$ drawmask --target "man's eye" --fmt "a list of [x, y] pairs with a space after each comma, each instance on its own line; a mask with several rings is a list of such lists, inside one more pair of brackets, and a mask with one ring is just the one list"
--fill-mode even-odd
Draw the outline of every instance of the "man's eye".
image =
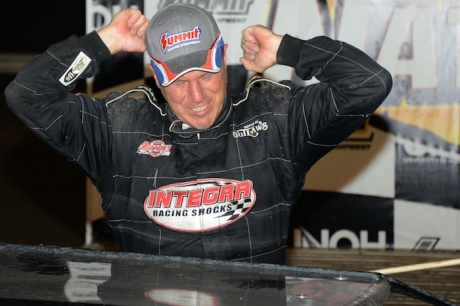
[[211, 79], [213, 74], [209, 73], [204, 74], [201, 78], [201, 79], [205, 80], [209, 80]]

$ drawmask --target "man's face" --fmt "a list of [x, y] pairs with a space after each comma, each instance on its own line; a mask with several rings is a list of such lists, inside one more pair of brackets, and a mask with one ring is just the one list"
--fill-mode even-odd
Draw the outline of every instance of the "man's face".
[[206, 72], [197, 70], [186, 73], [167, 86], [162, 86], [157, 83], [165, 99], [168, 103], [173, 113], [183, 122], [195, 128], [204, 129], [211, 127], [216, 120], [222, 109], [225, 100], [227, 84], [227, 72], [225, 50], [224, 53], [223, 64], [220, 71], [216, 73]]

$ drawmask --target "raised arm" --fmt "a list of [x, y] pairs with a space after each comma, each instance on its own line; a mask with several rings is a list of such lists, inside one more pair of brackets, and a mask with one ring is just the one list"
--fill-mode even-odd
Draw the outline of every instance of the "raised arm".
[[96, 32], [92, 32], [80, 37], [73, 35], [65, 40], [52, 45], [44, 52], [27, 63], [18, 74], [13, 82], [9, 84], [5, 91], [6, 101], [11, 110], [40, 138], [68, 159], [79, 164], [91, 178], [96, 179], [104, 166], [110, 158], [111, 142], [111, 131], [104, 100], [92, 98], [80, 93], [72, 93], [78, 80], [92, 77], [99, 69], [101, 63], [113, 54], [123, 51], [132, 52], [143, 52], [145, 48], [143, 37], [149, 20], [138, 10], [127, 9], [117, 13], [109, 24]]
[[262, 26], [257, 25], [249, 27], [242, 32], [241, 47], [243, 51], [243, 55], [240, 60], [247, 70], [261, 73], [275, 65], [283, 65], [292, 67], [298, 77], [304, 80], [308, 80], [314, 77], [321, 82], [305, 87], [286, 82], [291, 87], [289, 109], [290, 142], [296, 160], [307, 170], [319, 159], [341, 142], [357, 129], [362, 126], [367, 119], [382, 103], [390, 92], [392, 85], [392, 79], [390, 73], [371, 58], [364, 52], [342, 41], [334, 40], [323, 35], [306, 40], [298, 39], [287, 34], [281, 36]]

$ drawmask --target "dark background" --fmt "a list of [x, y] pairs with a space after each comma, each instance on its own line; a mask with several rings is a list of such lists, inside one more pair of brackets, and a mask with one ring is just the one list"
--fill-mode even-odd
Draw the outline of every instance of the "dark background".
[[[79, 170], [44, 144], [26, 127], [15, 117], [5, 104], [4, 89], [14, 79], [14, 73], [0, 72], [0, 242], [31, 244], [42, 244], [79, 247], [84, 244], [85, 230], [85, 177]], [[31, 0], [9, 0], [1, 3], [2, 16], [0, 20], [0, 61], [3, 54], [32, 55], [42, 53], [48, 46], [73, 34], [80, 35], [85, 34], [85, 0], [66, 1], [58, 0], [35, 1]], [[77, 91], [85, 91], [85, 83], [78, 83]]]
[[7, 0], [9, 1], [2, 1], [1, 7], [2, 15], [0, 19], [1, 38], [0, 43], [0, 52], [23, 53], [40, 53], [46, 50], [49, 45], [63, 39], [73, 34], [81, 35], [85, 34], [85, 0], [44, 0], [40, 1], [34, 0]]

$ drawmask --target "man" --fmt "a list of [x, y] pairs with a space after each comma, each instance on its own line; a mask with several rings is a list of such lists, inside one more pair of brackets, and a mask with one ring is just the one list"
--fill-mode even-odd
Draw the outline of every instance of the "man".
[[[217, 25], [209, 13], [189, 4], [176, 4], [159, 11], [150, 22], [137, 10], [129, 9], [119, 12], [106, 27], [79, 38], [74, 36], [52, 46], [43, 54], [26, 65], [6, 90], [7, 104], [39, 137], [76, 164], [87, 174], [101, 193], [104, 211], [122, 250], [149, 254], [284, 264], [287, 243], [290, 213], [301, 191], [306, 173], [312, 165], [364, 123], [390, 92], [392, 82], [390, 74], [364, 53], [348, 44], [325, 37], [317, 37], [305, 41], [287, 35], [281, 36], [259, 25], [249, 27], [243, 31], [241, 43], [243, 54], [241, 61], [246, 69], [261, 73], [275, 64], [292, 66], [299, 77], [306, 80], [314, 76], [321, 82], [307, 87], [296, 86], [289, 81], [276, 82], [259, 78], [251, 80], [242, 95], [226, 96], [227, 77], [226, 48]], [[112, 54], [123, 51], [140, 52], [149, 52], [154, 78], [167, 103], [158, 104], [150, 89], [144, 86], [125, 92], [110, 93], [105, 99], [93, 99], [83, 94], [70, 93], [77, 79], [91, 77], [96, 73], [101, 62]], [[143, 91], [145, 98], [133, 97]]]

